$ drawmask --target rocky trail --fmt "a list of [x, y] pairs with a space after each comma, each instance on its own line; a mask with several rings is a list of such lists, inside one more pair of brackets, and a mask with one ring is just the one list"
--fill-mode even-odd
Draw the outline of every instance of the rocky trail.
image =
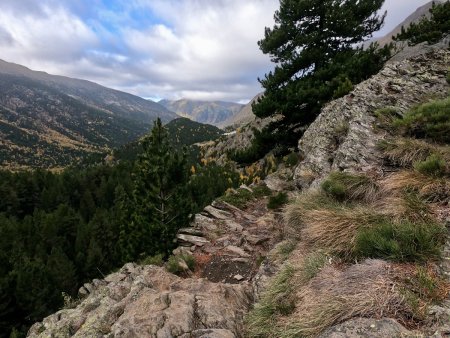
[[194, 273], [189, 272], [183, 273], [184, 277], [179, 277], [168, 272], [165, 268], [148, 265], [144, 267], [130, 262], [118, 271], [101, 280], [96, 279], [80, 288], [79, 294], [82, 300], [75, 308], [64, 309], [36, 324], [29, 331], [29, 337], [176, 337], [230, 338], [242, 336], [244, 316], [254, 301], [254, 291], [261, 281], [270, 277], [271, 270], [258, 274], [259, 268], [269, 251], [281, 238], [281, 225], [280, 216], [275, 212], [266, 210], [267, 197], [252, 202], [243, 210], [222, 201], [215, 201], [196, 216], [190, 227], [181, 229], [177, 236], [179, 247], [173, 252], [182, 256], [188, 254], [195, 257], [196, 265]]
[[175, 250], [175, 254], [192, 254], [196, 259], [197, 264], [196, 275], [213, 282], [231, 283], [232, 284], [252, 280], [259, 268], [260, 263], [264, 260], [268, 252], [275, 244], [281, 240], [281, 224], [280, 217], [272, 211], [268, 212], [265, 198], [252, 203], [244, 210], [222, 201], [215, 201], [201, 213], [196, 215], [191, 228], [181, 229], [177, 237], [180, 247]]

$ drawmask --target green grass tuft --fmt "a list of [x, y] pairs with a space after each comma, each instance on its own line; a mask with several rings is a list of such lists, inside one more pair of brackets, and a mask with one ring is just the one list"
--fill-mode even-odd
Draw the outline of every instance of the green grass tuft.
[[279, 192], [279, 193], [275, 195], [270, 197], [267, 205], [268, 209], [278, 209], [285, 205], [288, 201], [288, 197], [287, 193], [283, 192]]
[[253, 201], [253, 200], [262, 198], [271, 194], [271, 190], [264, 184], [262, 184], [251, 188], [252, 191], [243, 188], [239, 188], [236, 192], [231, 192], [226, 195], [221, 197], [220, 200], [221, 200], [239, 208], [245, 208], [249, 202]]
[[414, 164], [414, 168], [419, 172], [425, 175], [435, 177], [443, 177], [446, 173], [446, 163], [444, 159], [439, 155], [433, 154], [428, 157], [425, 161], [418, 162]]
[[438, 100], [421, 105], [410, 111], [401, 119], [398, 119], [393, 122], [393, 126], [399, 129], [403, 134], [417, 138], [426, 139], [439, 143], [450, 143], [450, 98], [442, 100]]
[[445, 235], [445, 229], [440, 225], [431, 221], [426, 223], [415, 223], [408, 221], [404, 221], [397, 223], [386, 220], [368, 228], [364, 228], [359, 231], [356, 238], [355, 251], [356, 255], [360, 257], [380, 258], [403, 262], [425, 261], [429, 259], [433, 260], [440, 257], [442, 240]]
[[328, 261], [328, 257], [323, 252], [317, 251], [319, 252], [314, 252], [306, 257], [301, 269], [300, 274], [300, 281], [304, 284], [308, 282], [316, 276], [325, 265]]
[[179, 265], [184, 261], [191, 272], [192, 271], [193, 271], [195, 267], [195, 258], [191, 255], [173, 255], [171, 256], [170, 256], [166, 264], [166, 269], [170, 272], [174, 274], [180, 274], [184, 272], [187, 272]]
[[297, 165], [299, 161], [299, 156], [296, 152], [292, 152], [284, 157], [283, 160], [287, 167], [293, 167]]
[[164, 263], [164, 258], [162, 254], [156, 254], [158, 255], [150, 256], [146, 257], [138, 262], [141, 265], [149, 265], [162, 266]]
[[271, 337], [277, 326], [276, 317], [280, 315], [289, 315], [295, 308], [295, 304], [292, 293], [293, 287], [292, 279], [294, 278], [295, 270], [292, 266], [286, 265], [275, 277], [268, 288], [264, 293], [259, 303], [255, 305], [255, 306], [246, 317], [246, 324], [248, 337]]

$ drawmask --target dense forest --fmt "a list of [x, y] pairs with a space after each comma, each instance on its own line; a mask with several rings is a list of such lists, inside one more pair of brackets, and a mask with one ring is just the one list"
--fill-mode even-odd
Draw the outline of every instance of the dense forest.
[[[223, 194], [226, 189], [238, 184], [239, 176], [228, 169], [211, 164], [206, 166], [189, 161], [183, 151], [173, 149], [166, 130], [160, 123], [141, 142], [142, 152], [136, 161], [123, 160], [114, 165], [99, 164], [82, 169], [69, 168], [59, 174], [41, 170], [14, 173], [0, 170], [0, 295], [0, 337], [8, 337], [13, 327], [16, 337], [24, 334], [30, 325], [63, 306], [65, 297], [76, 297], [78, 288], [85, 282], [93, 278], [100, 278], [129, 261], [138, 261], [157, 254], [167, 257], [173, 248], [173, 236], [179, 227], [186, 226], [192, 214], [199, 211], [214, 198]], [[165, 203], [167, 214], [161, 214], [155, 206]]]

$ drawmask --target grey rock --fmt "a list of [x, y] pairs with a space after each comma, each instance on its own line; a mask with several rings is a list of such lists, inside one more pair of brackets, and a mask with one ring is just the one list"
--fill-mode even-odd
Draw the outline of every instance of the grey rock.
[[217, 230], [217, 225], [216, 225], [214, 220], [209, 217], [206, 216], [201, 214], [196, 214], [192, 225], [193, 227], [198, 229], [205, 233], [212, 232], [216, 230]]
[[264, 182], [269, 189], [273, 191], [279, 192], [284, 191], [289, 191], [295, 189], [295, 185], [293, 179], [293, 170], [289, 168], [283, 168], [278, 170], [274, 173], [267, 176], [264, 180]]
[[[128, 275], [124, 281], [103, 283], [74, 309], [64, 309], [46, 318], [40, 323], [33, 325], [29, 331], [28, 337], [56, 337], [60, 338], [69, 337], [85, 338], [98, 337], [206, 337], [217, 338], [242, 337], [243, 327], [243, 317], [252, 302], [251, 287], [247, 284], [233, 284], [212, 283], [202, 279], [187, 278], [183, 279], [169, 273], [163, 268], [152, 266], [134, 267], [129, 270], [124, 266], [116, 275]], [[122, 291], [123, 297], [111, 298], [110, 295], [119, 293], [118, 289]], [[108, 276], [110, 281], [118, 278]]]
[[224, 221], [227, 227], [230, 231], [240, 232], [244, 229], [243, 228], [241, 225], [234, 221], [230, 219], [228, 219]]
[[215, 208], [212, 206], [210, 205], [204, 208], [204, 212], [208, 213], [208, 214], [217, 219], [222, 220], [226, 220], [231, 218], [232, 216], [229, 212]]
[[209, 242], [208, 240], [203, 237], [190, 235], [182, 234], [177, 234], [176, 238], [180, 243], [181, 244], [188, 244], [189, 246], [194, 245], [198, 246], [202, 246]]
[[225, 248], [225, 250], [226, 252], [237, 255], [241, 257], [249, 257], [250, 255], [244, 251], [244, 250], [240, 248], [235, 246], [230, 245]]
[[186, 228], [182, 228], [178, 230], [178, 234], [185, 234], [197, 236], [202, 236], [204, 235], [202, 231], [193, 227], [190, 227]]
[[392, 319], [386, 318], [379, 320], [363, 318], [355, 318], [332, 327], [320, 335], [319, 338], [358, 338], [362, 337], [367, 338], [380, 338], [403, 337], [412, 337], [416, 336], [413, 332], [409, 331], [396, 321]]
[[219, 329], [203, 329], [192, 332], [193, 333], [185, 338], [233, 338], [237, 337], [233, 334], [233, 332], [229, 330]]

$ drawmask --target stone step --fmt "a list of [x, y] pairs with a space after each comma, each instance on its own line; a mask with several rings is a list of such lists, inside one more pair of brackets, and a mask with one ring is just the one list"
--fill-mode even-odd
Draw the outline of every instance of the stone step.
[[215, 220], [211, 218], [201, 214], [196, 214], [194, 220], [192, 224], [192, 227], [199, 229], [205, 232], [214, 232], [218, 228], [216, 224], [215, 225]]
[[182, 234], [177, 234], [176, 238], [180, 244], [180, 245], [187, 244], [199, 246], [203, 246], [208, 243], [210, 243], [206, 238], [198, 236]]
[[190, 227], [186, 228], [182, 228], [178, 230], [178, 234], [184, 234], [198, 236], [203, 237], [204, 235], [202, 231], [193, 227]]
[[224, 220], [232, 218], [233, 216], [230, 212], [224, 211], [216, 208], [210, 205], [206, 207], [205, 207], [203, 211], [203, 213], [206, 213], [212, 216], [217, 219], [222, 220]]

